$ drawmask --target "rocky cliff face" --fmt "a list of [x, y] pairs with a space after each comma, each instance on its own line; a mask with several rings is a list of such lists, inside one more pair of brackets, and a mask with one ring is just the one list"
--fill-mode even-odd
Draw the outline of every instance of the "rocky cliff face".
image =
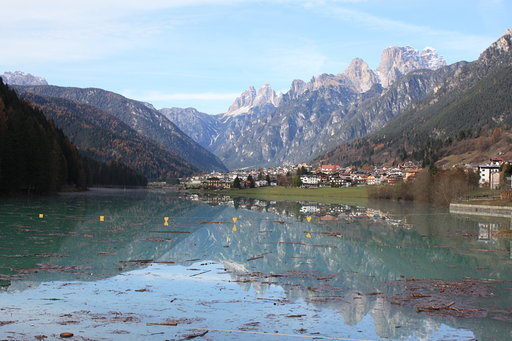
[[443, 58], [438, 56], [435, 49], [428, 47], [426, 48], [420, 53], [412, 47], [407, 46], [405, 47], [389, 47], [383, 51], [380, 64], [377, 70], [380, 80], [380, 82], [384, 88], [388, 88], [393, 83], [404, 75], [412, 71], [420, 69], [425, 69], [436, 70], [445, 65], [446, 63]]
[[16, 71], [14, 72], [6, 72], [0, 76], [4, 81], [6, 83], [10, 85], [34, 85], [32, 86], [41, 85], [48, 85], [47, 81], [43, 77], [35, 76], [29, 73], [26, 74], [20, 71]]
[[164, 108], [159, 111], [166, 116], [169, 120], [175, 124], [186, 134], [202, 146], [208, 149], [212, 145], [215, 143], [214, 138], [221, 133], [221, 124], [217, 117], [200, 112], [193, 108]]
[[359, 58], [354, 58], [351, 62], [347, 68], [342, 74], [351, 81], [355, 91], [360, 92], [365, 92], [371, 89], [373, 85], [379, 83], [379, 79], [377, 75], [368, 65], [365, 61]]
[[502, 37], [501, 37], [482, 53], [477, 61], [484, 67], [492, 68], [495, 67], [500, 67], [510, 63], [512, 60], [512, 29], [507, 29]]
[[257, 92], [253, 86], [251, 86], [239, 96], [229, 108], [227, 112], [221, 116], [224, 120], [230, 117], [234, 117], [250, 113], [256, 113], [262, 109], [260, 108], [271, 107], [277, 107], [280, 102], [280, 96], [276, 95], [275, 91], [271, 88], [269, 84], [264, 84]]

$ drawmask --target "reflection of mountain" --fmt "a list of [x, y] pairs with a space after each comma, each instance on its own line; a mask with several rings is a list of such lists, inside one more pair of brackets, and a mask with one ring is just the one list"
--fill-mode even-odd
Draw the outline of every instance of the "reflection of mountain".
[[[442, 318], [415, 311], [411, 305], [393, 305], [396, 296], [409, 295], [411, 284], [405, 278], [459, 281], [468, 276], [481, 278], [511, 280], [508, 245], [498, 240], [482, 243], [478, 238], [478, 221], [453, 216], [440, 209], [376, 202], [373, 209], [340, 205], [316, 205], [318, 213], [309, 224], [301, 212], [301, 203], [272, 203], [264, 201], [226, 198], [212, 201], [213, 205], [192, 202], [172, 194], [134, 192], [128, 196], [116, 193], [96, 194], [70, 195], [63, 199], [45, 199], [29, 204], [14, 201], [0, 208], [0, 218], [7, 231], [17, 231], [14, 235], [0, 231], [0, 270], [3, 274], [6, 267], [24, 268], [22, 281], [13, 281], [12, 290], [35, 281], [105, 278], [156, 261], [188, 265], [196, 260], [221, 262], [230, 273], [231, 279], [244, 288], [253, 288], [262, 295], [272, 284], [282, 287], [290, 301], [299, 300], [338, 311], [347, 325], [355, 325], [371, 317], [379, 336], [396, 339], [408, 338], [427, 339], [443, 323], [472, 330], [480, 339], [492, 338], [508, 331], [508, 322], [488, 318], [473, 325], [474, 320], [447, 316]], [[494, 283], [491, 288], [496, 297], [455, 296], [458, 303], [465, 302], [472, 307], [493, 307], [507, 311], [512, 304], [509, 291]], [[53, 265], [54, 272], [41, 271], [36, 273], [29, 269], [41, 270], [40, 263]], [[45, 219], [21, 217], [33, 217], [44, 208]], [[170, 217], [170, 226], [163, 226], [163, 217]], [[150, 231], [178, 231], [190, 233], [156, 233]], [[98, 221], [100, 214], [105, 216], [105, 222]], [[238, 217], [234, 230], [233, 217]]]
[[[510, 280], [509, 264], [505, 262], [496, 264], [496, 258], [503, 254], [469, 251], [483, 249], [477, 238], [460, 238], [460, 231], [474, 231], [479, 228], [476, 223], [450, 216], [438, 209], [409, 207], [402, 212], [404, 216], [388, 214], [388, 220], [375, 209], [371, 215], [366, 208], [340, 208], [339, 221], [319, 221], [319, 217], [314, 218], [315, 223], [307, 223], [294, 217], [296, 207], [265, 206], [264, 202], [244, 203], [239, 206], [250, 209], [238, 210], [228, 207], [211, 217], [211, 221], [229, 222], [233, 216], [238, 216], [235, 232], [232, 224], [211, 224], [197, 231], [171, 249], [162, 259], [204, 259], [203, 255], [212, 260], [222, 263], [232, 274], [232, 279], [247, 289], [252, 286], [256, 291], [263, 294], [270, 285], [275, 284], [283, 287], [290, 300], [304, 299], [311, 303], [330, 307], [340, 312], [347, 324], [355, 325], [368, 315], [372, 316], [380, 337], [402, 338], [414, 335], [420, 339], [426, 339], [442, 323], [448, 323], [457, 327], [470, 329], [481, 335], [498, 335], [493, 329], [502, 330], [506, 324], [496, 320], [487, 320], [476, 329], [465, 319], [451, 317], [429, 319], [410, 308], [396, 306], [390, 303], [395, 296], [405, 295], [406, 278], [442, 279], [448, 281], [459, 281], [468, 276], [475, 276], [475, 269], [479, 269], [477, 277]], [[501, 296], [495, 299], [490, 297], [480, 298], [457, 297], [457, 300], [472, 300], [472, 306], [489, 305], [505, 308], [511, 304]], [[258, 210], [287, 212], [289, 216], [257, 212]]]

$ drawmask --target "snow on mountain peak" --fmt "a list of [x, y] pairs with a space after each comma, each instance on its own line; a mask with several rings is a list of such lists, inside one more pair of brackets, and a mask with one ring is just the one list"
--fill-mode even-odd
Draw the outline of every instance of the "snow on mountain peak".
[[376, 71], [377, 71], [382, 85], [386, 88], [402, 76], [412, 71], [419, 69], [428, 69], [435, 70], [447, 64], [446, 63], [443, 57], [438, 56], [437, 52], [434, 48], [430, 47], [425, 48], [421, 53], [417, 50], [409, 46], [401, 47], [392, 46], [383, 51], [380, 64]]
[[29, 73], [25, 74], [24, 72], [18, 71], [14, 72], [6, 72], [0, 76], [4, 81], [6, 83], [12, 85], [32, 86], [37, 85], [48, 85], [47, 81], [43, 77], [35, 76]]
[[446, 61], [445, 60], [442, 56], [438, 56], [437, 50], [431, 47], [425, 47], [421, 53], [421, 58], [423, 62], [425, 67], [429, 69], [436, 70], [446, 65]]

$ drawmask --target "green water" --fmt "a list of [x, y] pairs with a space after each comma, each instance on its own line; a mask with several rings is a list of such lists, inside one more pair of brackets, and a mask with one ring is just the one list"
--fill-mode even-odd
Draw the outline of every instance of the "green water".
[[[214, 340], [269, 340], [325, 338], [343, 340], [512, 340], [512, 278], [511, 239], [497, 238], [498, 231], [510, 229], [510, 219], [454, 215], [440, 208], [388, 202], [370, 202], [370, 208], [345, 205], [325, 205], [303, 202], [276, 203], [251, 199], [220, 197], [203, 198], [162, 192], [100, 190], [86, 193], [62, 195], [56, 198], [1, 200], [0, 210], [0, 339], [28, 340], [57, 338], [61, 332], [73, 332], [75, 340], [148, 340], [185, 339], [192, 334], [209, 332], [200, 338]], [[153, 324], [176, 321], [176, 326]]]

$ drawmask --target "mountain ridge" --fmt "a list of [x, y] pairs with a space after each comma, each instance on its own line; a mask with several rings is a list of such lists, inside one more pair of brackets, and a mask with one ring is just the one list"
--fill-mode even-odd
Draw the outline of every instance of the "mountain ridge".
[[[487, 155], [484, 150], [499, 140], [503, 130], [509, 131], [512, 124], [512, 101], [509, 96], [512, 86], [512, 31], [508, 30], [505, 34], [483, 51], [478, 59], [472, 62], [460, 62], [451, 66], [453, 69], [449, 75], [432, 94], [402, 113], [380, 130], [369, 136], [340, 145], [327, 153], [318, 157], [315, 162], [353, 163], [394, 163], [409, 159], [419, 160], [427, 164], [440, 160], [440, 164], [453, 164], [454, 160], [473, 162], [478, 160], [474, 151], [479, 151], [481, 155]], [[496, 150], [497, 154], [508, 155], [506, 150]], [[462, 142], [467, 140], [468, 147], [461, 147]], [[480, 158], [478, 162], [486, 161]], [[466, 158], [461, 151], [467, 154]]]
[[61, 98], [51, 97], [43, 97], [27, 92], [20, 97], [43, 112], [47, 118], [53, 120], [58, 127], [67, 135], [83, 154], [99, 162], [115, 161], [120, 162], [140, 173], [152, 180], [163, 180], [167, 178], [191, 175], [197, 169], [173, 153], [134, 130], [125, 123], [106, 112], [86, 104]]
[[[279, 101], [250, 107], [241, 115], [227, 117], [220, 115], [222, 128], [219, 135], [208, 139], [215, 142], [206, 146], [222, 159], [229, 168], [271, 166], [287, 163], [298, 163], [316, 159], [337, 145], [373, 134], [404, 113], [421, 110], [436, 103], [445, 94], [455, 97], [460, 96], [482, 78], [507, 65], [512, 65], [511, 30], [506, 30], [505, 34], [484, 50], [476, 61], [470, 62], [463, 61], [448, 65], [435, 49], [428, 47], [420, 51], [410, 47], [390, 47], [384, 50], [379, 67], [374, 71], [360, 58], [355, 58], [344, 71], [336, 75], [324, 74], [312, 77], [310, 81], [294, 80], [289, 91], [279, 96]], [[189, 128], [180, 125], [185, 132]]]
[[84, 88], [49, 86], [15, 86], [14, 88], [21, 93], [28, 92], [44, 97], [51, 97], [62, 98], [90, 105], [111, 114], [138, 132], [173, 152], [199, 169], [208, 171], [215, 170], [227, 170], [219, 159], [185, 134], [179, 128], [160, 112], [145, 103], [129, 99], [119, 94], [101, 89], [95, 88]]

